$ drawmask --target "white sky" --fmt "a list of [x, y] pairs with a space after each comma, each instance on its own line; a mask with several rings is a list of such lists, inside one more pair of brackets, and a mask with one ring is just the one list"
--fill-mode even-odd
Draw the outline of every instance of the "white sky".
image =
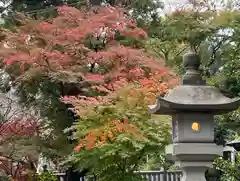
[[170, 9], [170, 6], [171, 8], [180, 6], [186, 3], [187, 2], [189, 1], [187, 0], [163, 0], [164, 3], [166, 7], [166, 9]]

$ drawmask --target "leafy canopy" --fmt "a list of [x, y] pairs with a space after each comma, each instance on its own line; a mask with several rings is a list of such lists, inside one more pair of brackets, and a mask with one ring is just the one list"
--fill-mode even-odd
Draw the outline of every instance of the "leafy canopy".
[[[80, 115], [80, 121], [72, 127], [77, 130], [73, 138], [80, 140], [74, 149], [75, 153], [72, 157], [71, 160], [81, 168], [89, 168], [90, 172], [96, 176], [101, 180], [133, 180], [140, 179], [133, 171], [139, 170], [140, 166], [146, 163], [146, 155], [161, 155], [165, 145], [169, 143], [171, 138], [170, 127], [167, 117], [158, 119], [151, 117], [146, 102], [144, 91], [134, 88], [128, 88], [123, 90], [122, 90], [114, 96], [109, 97], [108, 102], [95, 103], [91, 108], [87, 107], [83, 114]], [[161, 166], [159, 162], [159, 167]]]
[[[3, 68], [9, 75], [16, 90], [16, 95], [20, 98], [20, 102], [25, 106], [34, 110], [40, 115], [44, 122], [43, 128], [48, 130], [48, 135], [43, 136], [40, 144], [43, 151], [50, 156], [56, 158], [61, 158], [69, 153], [74, 142], [70, 143], [67, 137], [68, 133], [62, 134], [63, 130], [73, 124], [82, 113], [85, 107], [90, 108], [93, 102], [98, 102], [105, 101], [105, 97], [129, 84], [142, 88], [146, 94], [145, 99], [149, 103], [153, 103], [157, 94], [165, 94], [169, 87], [176, 84], [177, 80], [174, 74], [169, 71], [165, 66], [163, 61], [149, 55], [144, 49], [144, 44], [148, 35], [143, 29], [139, 28], [136, 24], [126, 13], [124, 9], [109, 6], [97, 7], [90, 9], [77, 9], [73, 7], [65, 6], [57, 7], [58, 14], [55, 18], [47, 20], [34, 20], [28, 17], [19, 14], [19, 21], [23, 25], [13, 31], [2, 29], [1, 34], [2, 39], [0, 55], [3, 60]], [[70, 98], [71, 101], [65, 104], [59, 100], [63, 97], [65, 101]], [[67, 108], [71, 108], [72, 112]]]

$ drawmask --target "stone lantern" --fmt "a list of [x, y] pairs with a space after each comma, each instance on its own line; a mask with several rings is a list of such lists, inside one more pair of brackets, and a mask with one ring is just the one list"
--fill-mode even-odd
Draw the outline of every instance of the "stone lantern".
[[240, 151], [240, 140], [234, 140], [232, 141], [227, 143], [226, 145], [229, 146], [233, 147], [236, 151]]
[[173, 144], [166, 146], [165, 150], [167, 155], [171, 157], [175, 162], [175, 164], [183, 169], [183, 176], [181, 181], [205, 181], [205, 173], [208, 168], [212, 166], [212, 162], [219, 156], [222, 156], [223, 150], [223, 146], [214, 144], [214, 115], [218, 115], [230, 112], [238, 108], [240, 101], [239, 99], [231, 99], [225, 96], [215, 87], [206, 85], [206, 81], [203, 80], [199, 72], [200, 60], [199, 56], [194, 53], [189, 53], [183, 56], [183, 64], [186, 72], [183, 76], [180, 85], [169, 92], [164, 98], [158, 97], [155, 105], [149, 106], [151, 113], [155, 114], [168, 115], [172, 115], [172, 138]]
[[223, 149], [223, 158], [224, 160], [228, 160], [232, 162], [233, 163], [237, 162], [236, 161], [236, 157], [237, 151], [234, 147], [230, 146], [225, 146]]

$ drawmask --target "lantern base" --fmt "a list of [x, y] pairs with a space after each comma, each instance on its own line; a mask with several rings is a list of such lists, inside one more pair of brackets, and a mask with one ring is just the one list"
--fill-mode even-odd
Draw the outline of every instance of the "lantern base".
[[175, 164], [182, 168], [183, 174], [181, 181], [206, 181], [205, 174], [208, 169], [208, 168], [212, 167], [212, 162], [187, 162], [179, 161], [179, 162]]
[[213, 143], [176, 143], [166, 146], [165, 150], [167, 155], [167, 158], [175, 161], [175, 165], [180, 167], [183, 171], [183, 176], [181, 180], [182, 181], [206, 181], [205, 177], [205, 173], [207, 169], [211, 167], [213, 162], [218, 156], [222, 156], [223, 152], [223, 146], [217, 145]]

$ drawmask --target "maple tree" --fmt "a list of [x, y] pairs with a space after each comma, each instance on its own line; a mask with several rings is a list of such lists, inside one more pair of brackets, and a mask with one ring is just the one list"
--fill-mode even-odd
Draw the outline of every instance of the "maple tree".
[[[170, 126], [167, 117], [155, 118], [150, 115], [146, 102], [150, 101], [146, 97], [146, 92], [140, 88], [133, 87], [120, 90], [114, 95], [109, 95], [100, 101], [88, 100], [92, 103], [92, 107], [82, 107], [82, 102], [72, 98], [64, 99], [63, 101], [69, 101], [73, 103], [75, 108], [85, 111], [77, 112], [80, 117], [81, 117], [78, 123], [73, 126], [73, 129], [77, 130], [73, 136], [73, 138], [78, 140], [78, 143], [74, 149], [74, 154], [70, 157], [70, 161], [76, 164], [78, 168], [89, 168], [89, 175], [94, 174], [99, 180], [112, 180], [113, 178], [119, 180], [131, 180], [142, 179], [134, 172], [137, 170], [146, 162], [146, 156], [161, 155], [161, 150], [163, 151], [166, 144], [170, 143], [171, 135]], [[162, 165], [161, 160], [158, 160], [159, 167]]]
[[[122, 154], [131, 150], [124, 148], [127, 142], [141, 144], [142, 152], [135, 145], [131, 148], [132, 153], [139, 151], [139, 161], [135, 159], [136, 154], [130, 154], [128, 166], [133, 166], [129, 174], [133, 172], [144, 159], [145, 153], [156, 153], [156, 149], [163, 148], [167, 144], [169, 135], [168, 126], [162, 123], [157, 126], [155, 122], [151, 122], [146, 104], [154, 104], [157, 94], [165, 95], [170, 87], [177, 83], [177, 77], [165, 67], [164, 62], [149, 55], [144, 49], [144, 44], [148, 34], [138, 26], [127, 14], [124, 9], [108, 6], [80, 10], [69, 6], [62, 6], [57, 8], [58, 16], [48, 20], [33, 20], [25, 16], [19, 15], [22, 25], [15, 31], [1, 29], [2, 37], [0, 55], [3, 59], [3, 68], [9, 75], [16, 89], [16, 93], [25, 106], [38, 110], [47, 127], [52, 128], [45, 140], [47, 152], [63, 160], [61, 153], [68, 155], [73, 145], [66, 146], [67, 134], [63, 134], [63, 129], [72, 125], [73, 121], [77, 122], [77, 134], [84, 134], [74, 138], [73, 146], [80, 138], [84, 141], [75, 147], [76, 151], [83, 147], [88, 149], [97, 145], [104, 145], [103, 150], [100, 150], [99, 155], [104, 154], [106, 140], [113, 139], [113, 143], [109, 145], [108, 151], [114, 153], [118, 149], [123, 149]], [[116, 91], [121, 90], [127, 86], [136, 87], [127, 94], [133, 98], [138, 95], [136, 91], [141, 91], [144, 97], [134, 99], [133, 103], [140, 98], [143, 108], [139, 105], [125, 106], [132, 111], [128, 117], [122, 113], [117, 116], [119, 108], [124, 104], [124, 100], [118, 101], [111, 98], [116, 96]], [[113, 111], [97, 125], [95, 121], [100, 117], [92, 117], [88, 110], [95, 109], [94, 115], [101, 112], [102, 106], [106, 109], [116, 105]], [[88, 152], [78, 152], [84, 155], [94, 154], [88, 158], [98, 157], [98, 154], [88, 150]], [[99, 169], [99, 173], [103, 173], [101, 165], [93, 165], [93, 169]], [[75, 115], [69, 115], [68, 109], [70, 104]], [[116, 136], [129, 141], [115, 141]], [[124, 124], [118, 121], [108, 122], [125, 119]], [[89, 126], [85, 131], [80, 127]], [[74, 161], [82, 160], [81, 156]], [[94, 164], [100, 164], [98, 159]], [[106, 160], [111, 159], [107, 155]], [[94, 138], [98, 142], [93, 142]], [[155, 133], [159, 135], [150, 135]]]
[[[84, 95], [90, 97], [101, 94], [106, 94], [126, 85], [126, 83], [133, 83], [150, 76], [153, 72], [165, 73], [167, 69], [164, 67], [164, 63], [149, 56], [142, 50], [144, 41], [147, 37], [146, 32], [136, 26], [136, 23], [128, 17], [123, 9], [109, 6], [103, 7], [97, 7], [92, 10], [79, 10], [75, 8], [66, 6], [58, 7], [58, 17], [44, 21], [32, 20], [20, 15], [19, 17], [23, 25], [13, 32], [5, 29], [1, 30], [2, 37], [0, 54], [4, 60], [3, 65], [5, 70], [16, 84], [18, 90], [17, 93], [26, 106], [34, 106], [41, 111], [42, 117], [66, 119], [65, 124], [58, 122], [58, 126], [63, 125], [63, 129], [72, 124], [66, 116], [68, 114], [65, 106], [56, 100], [63, 96], [69, 96]], [[55, 116], [53, 111], [46, 111], [42, 105], [50, 105], [47, 107], [62, 107]], [[173, 75], [169, 74], [170, 79]]]
[[[71, 7], [63, 6], [58, 9], [59, 15], [50, 22], [29, 23], [20, 28], [17, 32], [2, 31], [7, 36], [2, 42], [3, 47], [1, 54], [4, 58], [4, 62], [7, 71], [12, 65], [19, 64], [20, 70], [14, 75], [24, 80], [28, 79], [30, 72], [43, 74], [50, 77], [54, 81], [59, 81], [58, 79], [74, 78], [73, 83], [80, 82], [86, 84], [90, 82], [103, 82], [108, 84], [108, 86], [116, 80], [124, 78], [128, 81], [133, 81], [145, 76], [149, 69], [159, 69], [159, 62], [146, 55], [145, 56], [143, 51], [120, 45], [132, 40], [126, 38], [132, 38], [141, 40], [147, 37], [146, 33], [141, 29], [136, 27], [136, 24], [125, 16], [123, 10], [111, 7], [100, 8], [96, 10], [98, 12], [85, 13]], [[98, 68], [97, 73], [92, 72], [97, 63]], [[11, 72], [10, 76], [14, 76], [13, 72]]]

